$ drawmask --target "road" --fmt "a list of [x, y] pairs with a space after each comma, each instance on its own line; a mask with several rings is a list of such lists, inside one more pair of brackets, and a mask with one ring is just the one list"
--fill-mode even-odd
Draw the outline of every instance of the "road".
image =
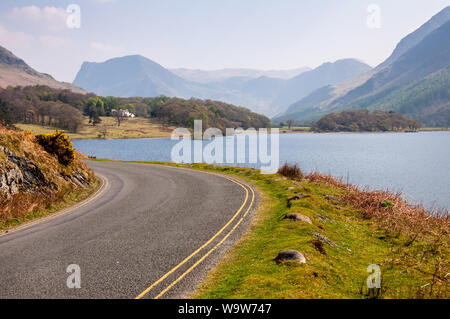
[[[234, 178], [192, 170], [144, 164], [101, 162], [87, 162], [89, 166], [106, 181], [96, 197], [67, 212], [31, 225], [0, 235], [0, 298], [177, 298], [187, 296], [201, 281], [207, 272], [242, 234], [248, 226], [252, 214], [256, 207], [256, 194], [250, 186]], [[80, 288], [68, 288], [67, 279], [72, 274], [72, 278], [79, 272], [67, 273], [67, 267], [73, 264], [79, 265]]]

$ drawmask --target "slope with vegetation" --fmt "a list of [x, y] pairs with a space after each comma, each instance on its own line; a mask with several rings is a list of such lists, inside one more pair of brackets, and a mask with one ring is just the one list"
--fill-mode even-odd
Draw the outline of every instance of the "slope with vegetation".
[[363, 62], [353, 59], [343, 59], [332, 62], [334, 63], [327, 62], [312, 70], [301, 74], [289, 80], [279, 94], [276, 99], [272, 102], [272, 106], [277, 108], [278, 113], [284, 112], [292, 104], [306, 96], [312, 92], [324, 86], [329, 85], [350, 79], [370, 71], [371, 67]]
[[[29, 87], [9, 87], [5, 89], [0, 89], [0, 119], [4, 124], [13, 123], [31, 124], [64, 129], [74, 133], [84, 129], [83, 116], [87, 116], [89, 120], [88, 125], [101, 127], [101, 116], [114, 118], [118, 127], [126, 118], [123, 111], [125, 110], [139, 117], [147, 119], [153, 123], [181, 126], [191, 128], [195, 119], [203, 120], [203, 128], [216, 127], [223, 130], [228, 127], [257, 127], [270, 127], [270, 120], [265, 116], [252, 112], [246, 108], [238, 107], [218, 101], [194, 99], [184, 100], [185, 99], [163, 97], [147, 98], [135, 97], [131, 98], [99, 97], [92, 94], [81, 94], [66, 90], [56, 89], [45, 86], [33, 86]], [[99, 134], [102, 134], [102, 129], [99, 129]]]
[[367, 110], [351, 110], [338, 113], [333, 113], [326, 115], [312, 125], [312, 131], [323, 132], [375, 132], [398, 131], [416, 131], [421, 127], [421, 123], [419, 121], [410, 119], [400, 114], [392, 112], [375, 111], [371, 113]]
[[[398, 195], [385, 191], [370, 191], [346, 184], [329, 176], [313, 173], [304, 176], [298, 168], [288, 165], [280, 169], [280, 174], [262, 175], [256, 170], [248, 168], [223, 167], [201, 164], [194, 164], [190, 167], [235, 175], [255, 185], [263, 196], [262, 204], [247, 234], [232, 248], [191, 297], [198, 298], [279, 298], [283, 299], [312, 298], [449, 298], [449, 264], [450, 222], [448, 213], [429, 211], [420, 206], [412, 206]], [[381, 272], [381, 289], [377, 290], [367, 288], [368, 268], [372, 264], [380, 265]], [[287, 250], [297, 250], [307, 259], [305, 263], [275, 260], [279, 253]]]
[[77, 154], [72, 148], [70, 140], [61, 132], [34, 136], [30, 133], [11, 130], [0, 126], [0, 229], [15, 225], [27, 220], [45, 215], [87, 197], [98, 187], [98, 183], [92, 171], [82, 162], [77, 158]]

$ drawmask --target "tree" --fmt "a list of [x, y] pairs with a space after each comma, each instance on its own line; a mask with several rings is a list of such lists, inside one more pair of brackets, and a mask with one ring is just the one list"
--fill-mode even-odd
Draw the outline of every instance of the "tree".
[[290, 130], [294, 122], [293, 120], [287, 120], [286, 122], [288, 126], [289, 131]]
[[97, 124], [101, 122], [100, 115], [104, 115], [104, 103], [100, 98], [96, 97], [91, 97], [85, 100], [85, 114], [90, 117], [89, 118], [89, 123], [92, 123], [94, 127]]

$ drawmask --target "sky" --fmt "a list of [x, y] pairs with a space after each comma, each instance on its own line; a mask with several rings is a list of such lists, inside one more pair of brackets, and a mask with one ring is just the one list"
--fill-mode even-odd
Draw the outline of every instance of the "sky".
[[[0, 4], [0, 45], [5, 47], [21, 58], [38, 71], [50, 74], [58, 80], [72, 82], [83, 61], [101, 62], [114, 57], [136, 54], [140, 54], [168, 68], [180, 67], [209, 70], [225, 68], [290, 69], [306, 66], [314, 68], [325, 62], [346, 58], [356, 58], [374, 67], [388, 57], [401, 39], [424, 23], [435, 14], [450, 4], [450, 0], [219, 0], [44, 0], [37, 1], [2, 0]], [[71, 3], [77, 5], [80, 10], [80, 24], [66, 10]]]

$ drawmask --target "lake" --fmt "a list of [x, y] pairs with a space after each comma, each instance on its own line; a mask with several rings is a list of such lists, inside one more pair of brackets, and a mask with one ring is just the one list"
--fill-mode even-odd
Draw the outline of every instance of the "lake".
[[[317, 171], [343, 178], [354, 184], [368, 186], [373, 189], [388, 189], [394, 191], [402, 191], [405, 197], [412, 202], [421, 203], [428, 207], [443, 208], [450, 208], [450, 132], [393, 133], [340, 133], [318, 134], [309, 133], [289, 134], [280, 134], [279, 145], [280, 165], [285, 162], [298, 163], [304, 172]], [[88, 140], [74, 140], [73, 144], [78, 150], [87, 155], [110, 159], [127, 160], [171, 161], [171, 148], [179, 142], [164, 138], [150, 139]], [[245, 166], [258, 167], [258, 164], [239, 164]], [[207, 145], [211, 141], [204, 141], [203, 145]]]

